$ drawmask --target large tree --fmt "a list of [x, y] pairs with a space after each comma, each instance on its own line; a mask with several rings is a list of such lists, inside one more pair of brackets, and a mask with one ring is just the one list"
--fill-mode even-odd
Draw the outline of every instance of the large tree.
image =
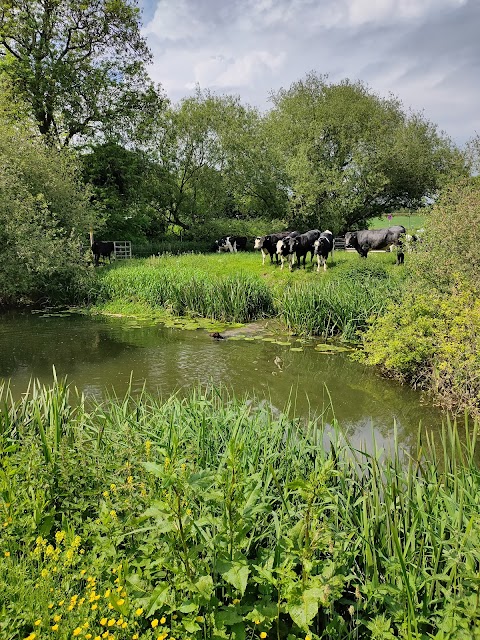
[[13, 0], [0, 0], [0, 71], [8, 76], [12, 84], [29, 106], [41, 133], [52, 143], [66, 145], [76, 136], [90, 135], [98, 131], [111, 131], [130, 114], [139, 113], [146, 105], [155, 108], [163, 98], [147, 78], [145, 66], [150, 59], [150, 52], [140, 32], [139, 11], [134, 0]]
[[158, 184], [157, 192], [162, 196], [158, 201], [158, 210], [168, 223], [186, 229], [200, 225], [213, 218], [224, 217], [249, 218], [259, 216], [279, 217], [285, 214], [287, 198], [283, 174], [276, 169], [257, 110], [241, 104], [236, 96], [220, 96], [198, 90], [194, 96], [183, 100], [163, 113], [157, 120], [158, 135], [151, 147], [152, 168], [151, 185]]
[[465, 171], [464, 162], [460, 153], [449, 140], [437, 132], [436, 127], [417, 114], [406, 114], [396, 98], [383, 99], [374, 94], [364, 84], [344, 81], [339, 84], [330, 84], [326, 77], [311, 73], [304, 79], [272, 95], [273, 107], [267, 118], [269, 137], [283, 159], [291, 190], [291, 221], [299, 225], [330, 227], [334, 233], [355, 226], [363, 226], [370, 218], [401, 208], [416, 209], [431, 200], [448, 177]]

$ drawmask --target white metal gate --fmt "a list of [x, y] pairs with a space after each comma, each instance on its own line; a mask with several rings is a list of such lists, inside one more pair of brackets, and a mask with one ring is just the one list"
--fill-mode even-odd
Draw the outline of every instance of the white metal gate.
[[114, 254], [116, 259], [130, 259], [132, 256], [131, 241], [114, 241]]

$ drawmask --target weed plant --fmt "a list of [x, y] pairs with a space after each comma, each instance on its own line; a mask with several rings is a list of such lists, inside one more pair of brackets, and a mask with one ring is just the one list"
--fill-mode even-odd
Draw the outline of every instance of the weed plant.
[[372, 453], [352, 449], [336, 427], [326, 448], [326, 433], [321, 423], [300, 424], [254, 403], [229, 397], [217, 390], [197, 390], [189, 398], [160, 401], [149, 396], [117, 398], [89, 407], [81, 398], [71, 403], [67, 385], [57, 381], [50, 390], [33, 383], [21, 401], [14, 402], [6, 388], [0, 392], [0, 508], [2, 512], [0, 580], [0, 637], [7, 639], [161, 639], [265, 638], [270, 639], [477, 638], [480, 625], [479, 593], [480, 583], [480, 474], [475, 462], [477, 429], [447, 422], [441, 442], [419, 438], [415, 450], [401, 455], [394, 442], [392, 455], [376, 450]]

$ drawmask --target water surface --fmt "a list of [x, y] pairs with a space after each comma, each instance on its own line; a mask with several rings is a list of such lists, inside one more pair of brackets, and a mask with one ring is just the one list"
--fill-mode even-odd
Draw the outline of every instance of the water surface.
[[[418, 393], [393, 381], [381, 378], [373, 369], [351, 361], [347, 353], [324, 354], [314, 350], [315, 341], [304, 344], [290, 337], [289, 346], [258, 340], [213, 340], [205, 330], [190, 331], [168, 328], [161, 324], [144, 323], [127, 318], [91, 317], [77, 314], [55, 315], [26, 312], [10, 312], [0, 316], [0, 379], [10, 379], [14, 396], [21, 397], [32, 377], [48, 385], [52, 383], [52, 367], [87, 396], [100, 400], [113, 391], [120, 396], [131, 386], [134, 393], [140, 392], [144, 386], [152, 393], [165, 397], [174, 392], [184, 393], [193, 387], [212, 383], [226, 388], [238, 395], [254, 397], [257, 402], [267, 402], [282, 411], [289, 400], [291, 414], [303, 418], [322, 415], [329, 424], [335, 416], [340, 426], [355, 443], [370, 442], [373, 430], [380, 445], [391, 441], [395, 422], [401, 442], [406, 445], [415, 442], [419, 421], [428, 429], [436, 431], [440, 428], [442, 416], [436, 409], [423, 403]], [[302, 346], [303, 351], [291, 351]]]

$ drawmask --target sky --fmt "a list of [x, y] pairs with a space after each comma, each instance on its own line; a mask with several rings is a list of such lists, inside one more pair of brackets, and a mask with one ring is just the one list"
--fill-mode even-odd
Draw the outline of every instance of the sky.
[[400, 99], [406, 111], [420, 112], [459, 146], [480, 133], [480, 0], [138, 0], [142, 11], [143, 32], [153, 53], [153, 62], [149, 70], [153, 81], [161, 83], [172, 102], [193, 94], [196, 85], [220, 94], [237, 94], [241, 100], [264, 111], [272, 107], [269, 95], [303, 78], [311, 71], [328, 76], [328, 82], [335, 83], [345, 79], [364, 82], [372, 92], [382, 97], [394, 96]]

